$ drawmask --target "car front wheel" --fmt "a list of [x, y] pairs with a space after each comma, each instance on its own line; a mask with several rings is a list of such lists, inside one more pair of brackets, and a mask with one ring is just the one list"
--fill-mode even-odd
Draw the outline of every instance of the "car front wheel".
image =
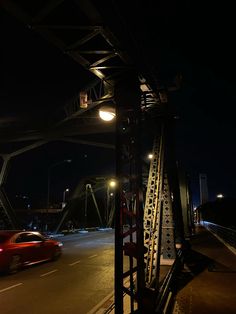
[[56, 248], [53, 253], [52, 256], [51, 260], [54, 261], [58, 259], [61, 255], [61, 250], [58, 248]]
[[21, 267], [21, 259], [20, 255], [13, 255], [11, 258], [8, 268], [8, 272], [9, 274], [13, 274], [17, 272], [18, 272], [18, 271]]

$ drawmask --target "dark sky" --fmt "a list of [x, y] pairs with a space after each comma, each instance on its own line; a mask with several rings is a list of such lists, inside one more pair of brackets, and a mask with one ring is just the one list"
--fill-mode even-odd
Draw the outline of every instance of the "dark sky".
[[176, 148], [178, 161], [190, 174], [193, 185], [193, 195], [195, 204], [199, 202], [199, 186], [198, 177], [199, 173], [207, 173], [210, 200], [215, 199], [217, 193], [222, 193], [228, 196], [235, 197], [235, 182], [236, 168], [235, 164], [236, 148], [235, 138], [236, 134], [235, 113], [236, 96], [235, 94], [236, 84], [235, 69], [236, 71], [234, 36], [235, 38], [235, 19], [233, 15], [233, 9], [229, 2], [221, 3], [210, 1], [177, 1], [167, 1], [166, 6], [173, 8], [171, 17], [167, 23], [167, 18], [163, 18], [159, 24], [165, 25], [161, 40], [163, 47], [160, 54], [160, 64], [156, 68], [163, 77], [169, 73], [181, 72], [183, 77], [181, 90], [172, 96], [179, 118], [176, 122]]
[[[234, 11], [227, 2], [221, 3], [202, 1], [170, 1], [135, 1], [136, 14], [132, 13], [132, 7], [127, 6], [123, 14], [138, 45], [146, 57], [146, 62], [156, 75], [164, 79], [174, 76], [177, 72], [183, 75], [181, 90], [170, 95], [179, 118], [176, 122], [176, 148], [178, 161], [190, 174], [193, 184], [194, 202], [198, 202], [199, 195], [198, 178], [199, 173], [206, 173], [208, 177], [208, 183], [210, 198], [214, 199], [216, 194], [220, 192], [228, 196], [235, 196], [235, 179], [236, 173], [235, 160], [236, 146], [235, 142], [236, 128], [234, 111], [236, 98], [235, 93], [236, 84], [235, 73], [235, 50], [234, 46], [235, 30], [235, 19], [233, 15]], [[87, 76], [78, 65], [42, 39], [37, 35], [25, 27], [19, 28], [13, 17], [5, 16], [1, 11], [1, 16], [4, 22], [2, 30], [3, 54], [2, 60], [3, 72], [1, 90], [1, 116], [12, 115], [23, 110], [37, 111], [37, 108], [60, 105], [81, 88], [81, 76], [85, 86]], [[88, 156], [93, 155], [91, 148], [80, 146], [75, 149], [73, 145], [71, 154], [76, 156], [76, 171], [80, 171], [80, 164], [89, 150]], [[65, 157], [65, 151], [61, 156], [52, 154], [59, 151], [45, 148], [45, 152], [38, 154], [49, 163]], [[102, 159], [102, 150], [95, 152], [101, 157], [98, 172], [105, 167], [105, 163]], [[43, 180], [38, 173], [38, 181]], [[95, 166], [90, 159], [90, 166]], [[157, 10], [154, 3], [159, 5]], [[20, 176], [24, 175], [16, 172]]]
[[[6, 189], [13, 200], [16, 194], [26, 195], [29, 196], [34, 206], [41, 207], [46, 206], [48, 189], [48, 179], [50, 183], [50, 201], [56, 203], [61, 203], [63, 196], [63, 191], [68, 188], [70, 189], [70, 196], [72, 196], [74, 190], [81, 180], [86, 177], [101, 177], [115, 175], [114, 161], [115, 159], [114, 150], [94, 147], [85, 145], [79, 145], [67, 143], [59, 141], [47, 144], [24, 154], [22, 154], [13, 159], [10, 165]], [[62, 162], [66, 160], [71, 160], [71, 162]]]

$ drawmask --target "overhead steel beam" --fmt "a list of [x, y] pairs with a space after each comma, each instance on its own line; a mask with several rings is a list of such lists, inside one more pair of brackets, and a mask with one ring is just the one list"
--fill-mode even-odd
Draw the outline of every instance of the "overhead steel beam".
[[53, 10], [63, 2], [66, 0], [49, 0], [51, 1], [47, 1], [47, 2], [43, 8], [37, 12], [37, 13], [32, 19], [34, 23], [38, 23], [39, 22], [49, 15]]

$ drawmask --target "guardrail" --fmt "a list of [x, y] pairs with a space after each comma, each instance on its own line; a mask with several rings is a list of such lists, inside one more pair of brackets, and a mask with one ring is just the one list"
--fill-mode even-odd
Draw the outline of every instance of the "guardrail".
[[183, 264], [183, 254], [182, 250], [178, 250], [177, 253], [175, 261], [166, 276], [161, 287], [160, 288], [156, 302], [156, 306], [155, 311], [156, 314], [169, 313], [172, 305], [173, 293], [174, 288], [173, 286], [175, 277], [180, 270]]
[[235, 230], [219, 225], [206, 221], [202, 221], [202, 225], [210, 231], [217, 236], [226, 243], [235, 249], [236, 249], [236, 230]]
[[[176, 256], [176, 258], [171, 268], [164, 279], [162, 284], [159, 290], [157, 297], [155, 301], [155, 305], [152, 313], [159, 314], [164, 314], [171, 313], [171, 309], [173, 306], [173, 300], [175, 287], [174, 287], [176, 275], [181, 269], [183, 265], [183, 254], [182, 250], [178, 250]], [[105, 314], [114, 313], [115, 303], [112, 303], [103, 313]], [[126, 293], [125, 294], [124, 292], [123, 297], [125, 297]]]

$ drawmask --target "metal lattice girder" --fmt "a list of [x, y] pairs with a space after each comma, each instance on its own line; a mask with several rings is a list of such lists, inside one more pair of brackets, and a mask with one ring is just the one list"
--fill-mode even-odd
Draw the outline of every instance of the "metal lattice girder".
[[174, 226], [173, 215], [172, 202], [171, 195], [169, 187], [168, 178], [167, 174], [165, 173], [164, 175], [162, 196], [163, 202], [162, 227], [162, 237], [161, 241], [162, 247], [161, 263], [162, 265], [166, 264], [168, 265], [172, 264], [176, 256], [176, 253], [174, 237]]
[[160, 266], [165, 264], [169, 265], [173, 263], [176, 255], [175, 245], [173, 213], [171, 192], [169, 187], [166, 158], [164, 135], [164, 124], [161, 129], [160, 136], [154, 139], [153, 150], [153, 155], [150, 166], [148, 182], [146, 196], [144, 214], [144, 243], [145, 251], [144, 255], [145, 269], [145, 280], [148, 287], [155, 285], [156, 289], [159, 284], [160, 270]]
[[150, 286], [153, 282], [154, 279], [156, 279], [159, 265], [160, 253], [160, 249], [159, 245], [161, 238], [160, 239], [161, 225], [161, 204], [162, 190], [163, 170], [164, 152], [163, 137], [161, 133], [161, 137], [154, 139], [153, 152], [153, 157], [150, 166], [148, 184], [147, 188], [145, 205], [144, 212], [144, 243], [145, 251], [144, 255], [145, 271], [145, 279], [147, 286]]

